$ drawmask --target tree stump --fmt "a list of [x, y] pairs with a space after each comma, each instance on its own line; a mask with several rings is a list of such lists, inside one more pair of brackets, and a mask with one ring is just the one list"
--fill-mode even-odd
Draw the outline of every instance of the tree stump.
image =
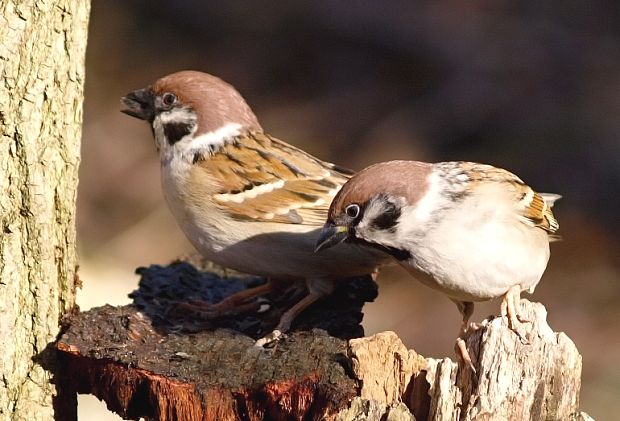
[[582, 358], [567, 335], [554, 333], [546, 322], [546, 311], [542, 305], [522, 300], [522, 310], [528, 321], [518, 336], [503, 318], [488, 320], [466, 340], [478, 374], [447, 359], [425, 358], [406, 348], [394, 332], [384, 332], [365, 339], [360, 325], [362, 305], [376, 297], [376, 286], [370, 277], [344, 280], [332, 295], [318, 302], [302, 314], [287, 337], [267, 348], [256, 347], [253, 342], [274, 327], [282, 311], [299, 296], [297, 291], [276, 292], [245, 314], [232, 314], [215, 320], [184, 312], [182, 303], [193, 300], [214, 302], [235, 291], [263, 281], [252, 277], [222, 277], [213, 273], [199, 271], [187, 263], [178, 262], [167, 267], [154, 266], [138, 270], [142, 275], [139, 289], [132, 294], [135, 304], [119, 307], [105, 306], [68, 317], [66, 328], [57, 345], [66, 367], [63, 378], [58, 380], [69, 393], [90, 393], [105, 401], [108, 407], [126, 419], [171, 420], [319, 420], [474, 420], [590, 419], [586, 414], [577, 412]]

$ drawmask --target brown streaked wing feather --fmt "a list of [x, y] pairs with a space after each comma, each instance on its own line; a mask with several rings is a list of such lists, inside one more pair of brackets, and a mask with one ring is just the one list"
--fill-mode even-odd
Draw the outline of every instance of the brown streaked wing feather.
[[460, 163], [469, 177], [473, 181], [483, 181], [492, 180], [497, 181], [497, 180], [514, 183], [518, 185], [522, 185], [527, 187], [523, 181], [516, 175], [504, 169], [485, 164], [470, 162], [462, 162]]
[[521, 206], [521, 211], [524, 218], [534, 226], [542, 229], [551, 234], [555, 233], [559, 229], [559, 225], [551, 210], [553, 203], [547, 203], [542, 195], [536, 192], [523, 182], [519, 177], [512, 173], [503, 169], [482, 164], [472, 163], [465, 163], [469, 165], [467, 169], [470, 180], [481, 182], [492, 180], [496, 181], [500, 180], [511, 184], [515, 191], [516, 197]]
[[542, 228], [550, 234], [554, 233], [559, 229], [559, 225], [550, 207], [541, 195], [535, 191], [529, 204], [526, 203], [523, 213], [526, 218], [533, 222], [535, 226]]
[[333, 197], [339, 189], [349, 178], [348, 172], [333, 165], [322, 161], [290, 145], [262, 133], [252, 133], [227, 146], [200, 164], [214, 175], [220, 182], [220, 189], [214, 196], [214, 201], [223, 209], [237, 219], [310, 225], [322, 225], [326, 218], [329, 205]]

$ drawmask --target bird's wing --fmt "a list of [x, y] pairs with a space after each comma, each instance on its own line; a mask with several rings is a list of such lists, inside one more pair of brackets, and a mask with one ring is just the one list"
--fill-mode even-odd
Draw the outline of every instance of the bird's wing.
[[353, 172], [322, 161], [293, 146], [262, 133], [251, 133], [226, 146], [200, 163], [221, 183], [213, 197], [214, 202], [232, 217], [239, 220], [273, 222], [321, 226], [326, 219], [329, 206], [332, 199]]
[[494, 182], [499, 182], [505, 186], [505, 190], [514, 196], [516, 208], [525, 223], [532, 226], [541, 228], [551, 235], [555, 233], [559, 228], [558, 222], [553, 214], [552, 209], [554, 202], [560, 198], [560, 195], [545, 193], [541, 194], [536, 192], [526, 184], [516, 175], [506, 170], [488, 165], [473, 163], [462, 163], [462, 167], [470, 182], [477, 183]]
[[528, 221], [535, 226], [541, 228], [550, 234], [554, 234], [559, 228], [559, 224], [552, 211], [553, 202], [547, 202], [545, 196], [532, 190], [529, 186], [523, 184], [521, 187], [523, 197], [520, 202], [523, 215], [526, 219]]

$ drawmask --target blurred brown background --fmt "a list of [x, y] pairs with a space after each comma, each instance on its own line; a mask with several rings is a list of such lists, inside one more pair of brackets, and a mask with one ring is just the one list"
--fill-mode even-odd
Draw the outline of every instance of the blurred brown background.
[[[475, 160], [510, 169], [540, 191], [558, 192], [565, 197], [556, 207], [564, 241], [553, 245], [550, 266], [532, 299], [545, 303], [553, 329], [567, 332], [584, 356], [582, 407], [597, 419], [612, 419], [620, 410], [617, 398], [620, 388], [620, 240], [620, 6], [615, 2], [557, 0], [542, 2], [473, 1], [333, 1], [243, 2], [106, 0], [93, 2], [87, 57], [85, 120], [78, 214], [83, 290], [78, 298], [82, 307], [127, 302], [126, 294], [136, 286], [135, 266], [164, 263], [191, 250], [165, 207], [160, 191], [158, 161], [147, 125], [119, 113], [119, 98], [130, 90], [146, 86], [164, 74], [181, 69], [195, 69], [214, 73], [236, 86], [252, 106], [267, 131], [322, 158], [358, 169], [374, 162], [391, 159], [446, 160]], [[460, 316], [452, 302], [408, 277], [403, 271], [392, 269], [381, 274], [379, 300], [366, 307], [366, 334], [395, 329], [409, 346], [426, 356], [451, 356]], [[91, 400], [81, 400], [80, 419], [114, 419]], [[476, 306], [475, 321], [499, 310], [499, 302]]]

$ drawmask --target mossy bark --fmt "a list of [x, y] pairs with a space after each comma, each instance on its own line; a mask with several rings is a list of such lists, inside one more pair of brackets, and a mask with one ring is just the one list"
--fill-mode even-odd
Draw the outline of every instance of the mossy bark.
[[51, 373], [42, 367], [48, 363], [45, 350], [58, 336], [61, 317], [73, 308], [76, 285], [75, 211], [81, 130], [86, 38], [90, 2], [86, 0], [0, 0], [0, 182], [0, 337], [3, 341], [0, 356], [0, 420], [49, 420], [53, 418], [54, 387], [50, 383]]

